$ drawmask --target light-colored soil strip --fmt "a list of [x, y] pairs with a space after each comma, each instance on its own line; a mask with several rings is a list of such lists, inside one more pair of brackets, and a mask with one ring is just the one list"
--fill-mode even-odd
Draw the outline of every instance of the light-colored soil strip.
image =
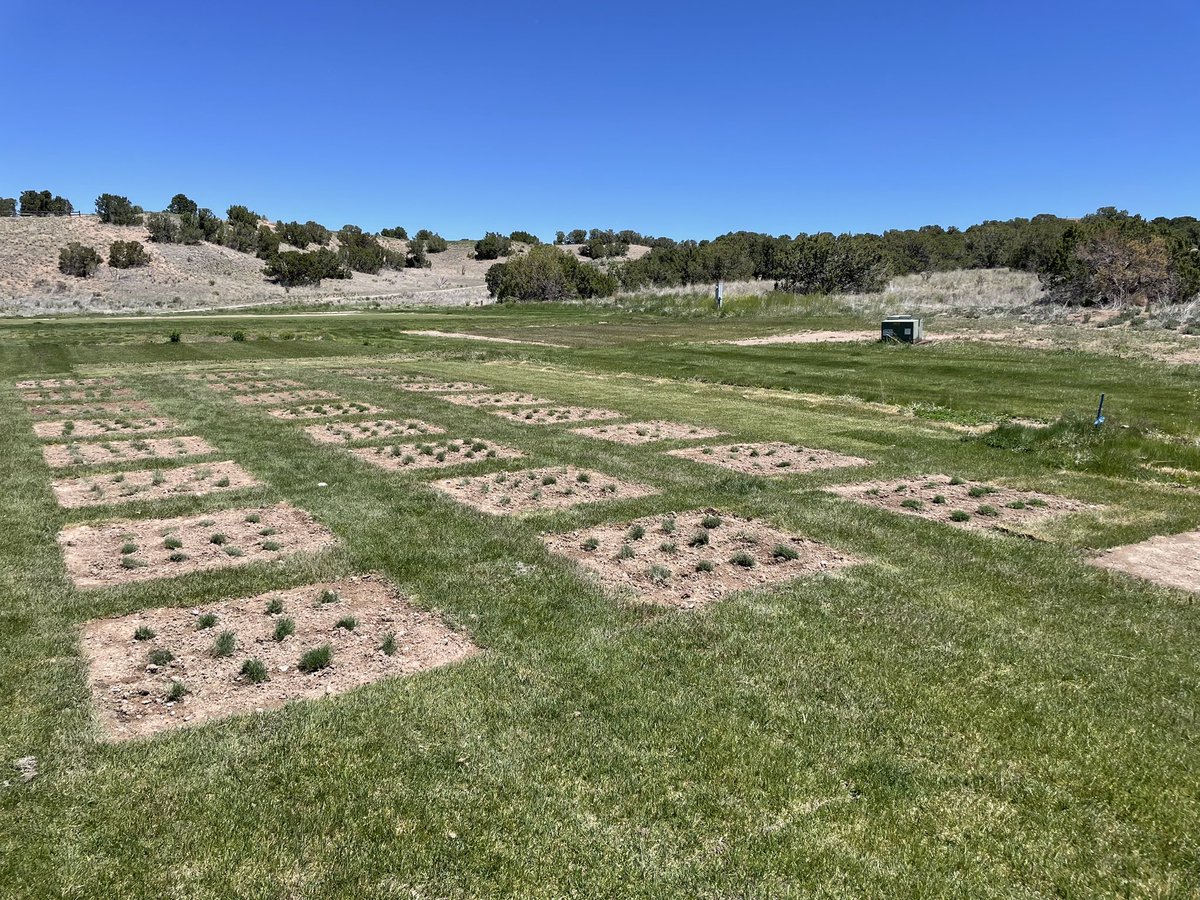
[[103, 402], [132, 399], [136, 396], [134, 391], [129, 388], [119, 388], [99, 387], [97, 388], [26, 391], [21, 394], [21, 398], [28, 403]]
[[606, 409], [569, 406], [551, 406], [545, 407], [494, 410], [492, 414], [516, 423], [532, 425], [565, 424], [577, 422], [613, 419], [622, 417], [622, 413]]
[[566, 508], [585, 503], [635, 498], [658, 493], [657, 489], [646, 485], [622, 481], [598, 472], [567, 466], [498, 473], [483, 476], [445, 479], [433, 482], [432, 486], [456, 500], [487, 513], [499, 515]]
[[[159, 608], [88, 622], [82, 629], [82, 653], [88, 664], [91, 695], [109, 740], [120, 741], [248, 713], [280, 708], [288, 702], [336, 695], [388, 678], [410, 675], [469, 658], [479, 651], [466, 635], [450, 630], [437, 615], [418, 609], [390, 583], [380, 577], [364, 576], [273, 592], [243, 599], [218, 601], [191, 609]], [[303, 654], [327, 645], [331, 648], [328, 667], [305, 673], [297, 666]], [[220, 634], [233, 633], [233, 653], [215, 657], [212, 650]], [[263, 664], [259, 682], [242, 670], [253, 659]], [[176, 682], [187, 692], [172, 700], [168, 693]], [[139, 641], [133, 636], [140, 629], [153, 636]]]
[[301, 390], [279, 391], [257, 394], [244, 394], [233, 397], [234, 401], [242, 405], [259, 406], [281, 406], [305, 401], [337, 399], [337, 395], [330, 391], [322, 389], [305, 389]]
[[816, 471], [835, 468], [870, 465], [869, 460], [824, 449], [809, 448], [782, 442], [762, 442], [679, 449], [668, 451], [669, 455], [722, 467], [739, 473], [761, 476], [779, 476], [810, 473]]
[[674, 515], [649, 517], [622, 524], [587, 528], [564, 534], [542, 536], [549, 549], [573, 559], [594, 576], [608, 591], [631, 595], [641, 600], [687, 609], [708, 604], [729, 593], [834, 570], [858, 562], [853, 557], [805, 537], [784, 532], [762, 522], [728, 515], [712, 510], [703, 510]]
[[1084, 503], [1030, 491], [1021, 491], [944, 475], [913, 475], [902, 479], [827, 487], [827, 491], [856, 502], [965, 528], [981, 529], [996, 528], [1019, 531], [1047, 518], [1093, 508]]
[[69, 508], [138, 501], [151, 501], [180, 496], [197, 496], [255, 486], [262, 484], [233, 461], [227, 461], [160, 470], [146, 470], [57, 480], [51, 485], [60, 505]]
[[171, 419], [152, 417], [151, 418], [107, 419], [57, 420], [34, 423], [33, 428], [36, 435], [41, 438], [74, 438], [109, 437], [113, 436], [126, 437], [132, 434], [151, 433], [174, 429], [179, 425]]
[[303, 383], [289, 379], [275, 379], [277, 380], [265, 381], [213, 382], [208, 385], [212, 390], [219, 392], [246, 393], [258, 393], [289, 389], [303, 388]]
[[1095, 565], [1115, 570], [1171, 588], [1200, 594], [1200, 530], [1180, 534], [1156, 536], [1140, 543], [1111, 548], [1090, 561]]
[[151, 415], [155, 412], [154, 407], [147, 401], [133, 400], [124, 402], [110, 402], [87, 404], [53, 405], [38, 405], [30, 407], [28, 411], [30, 415], [40, 418], [77, 418], [82, 419], [105, 418], [120, 418]]
[[657, 420], [653, 421], [604, 425], [572, 429], [573, 433], [629, 445], [638, 445], [671, 440], [709, 439], [724, 436], [725, 432], [716, 429], [686, 424]]
[[488, 336], [458, 332], [446, 332], [434, 330], [413, 330], [401, 330], [402, 334], [452, 339], [470, 340], [494, 343], [524, 345], [532, 345], [550, 347], [564, 348], [569, 345], [556, 344], [540, 341], [532, 341], [492, 336]]
[[49, 467], [58, 468], [76, 465], [96, 465], [157, 458], [162, 459], [174, 459], [215, 453], [216, 449], [203, 438], [196, 436], [182, 436], [167, 438], [151, 438], [132, 440], [47, 444], [42, 447], [43, 458]]
[[339, 401], [335, 403], [321, 403], [309, 404], [283, 409], [273, 409], [268, 411], [272, 417], [288, 420], [297, 420], [368, 414], [378, 414], [384, 412], [382, 408], [367, 404], [343, 401]]
[[458, 382], [413, 380], [397, 383], [396, 387], [409, 392], [422, 393], [420, 392], [435, 393], [472, 392], [488, 391], [491, 386], [469, 382]]
[[457, 405], [479, 408], [519, 406], [526, 405], [552, 405], [553, 401], [531, 394], [519, 392], [484, 393], [483, 394], [463, 393], [449, 394], [439, 398]]
[[404, 437], [418, 437], [445, 433], [443, 428], [417, 420], [405, 420], [378, 419], [369, 421], [348, 423], [344, 422], [332, 422], [304, 427], [305, 433], [315, 441], [322, 443], [343, 444]]
[[833, 343], [850, 343], [880, 341], [880, 331], [826, 331], [810, 331], [754, 337], [737, 340], [717, 341], [711, 343], [739, 346], [765, 346], [786, 344]]
[[209, 382], [242, 381], [256, 379], [268, 379], [274, 377], [274, 373], [264, 370], [232, 370], [230, 371], [223, 371], [196, 373], [187, 373], [184, 377], [189, 380]]
[[90, 377], [81, 379], [71, 378], [64, 378], [34, 379], [18, 381], [15, 386], [19, 390], [48, 390], [90, 388], [115, 385], [117, 379], [110, 377]]
[[302, 553], [313, 553], [336, 543], [333, 534], [303, 511], [283, 502], [270, 507], [234, 509], [184, 517], [115, 521], [99, 525], [82, 525], [63, 529], [58, 538], [69, 577], [78, 588], [91, 588], [171, 577], [202, 570], [232, 567]]
[[443, 468], [471, 463], [477, 463], [492, 459], [511, 459], [524, 457], [522, 451], [474, 438], [464, 438], [455, 440], [443, 440], [414, 443], [398, 443], [377, 447], [355, 449], [351, 451], [358, 458], [385, 469], [395, 471]]

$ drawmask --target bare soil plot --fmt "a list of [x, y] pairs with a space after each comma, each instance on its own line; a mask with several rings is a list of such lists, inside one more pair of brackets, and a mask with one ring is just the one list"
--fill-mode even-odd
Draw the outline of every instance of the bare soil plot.
[[132, 400], [123, 402], [108, 402], [88, 404], [41, 405], [32, 406], [28, 410], [30, 415], [40, 418], [78, 418], [82, 419], [115, 418], [123, 418], [149, 415], [155, 412], [154, 408], [148, 401]]
[[407, 420], [378, 419], [362, 422], [332, 422], [308, 426], [304, 428], [305, 433], [316, 442], [323, 443], [343, 444], [401, 437], [412, 438], [445, 433], [441, 427], [417, 420]]
[[85, 438], [107, 436], [126, 436], [137, 433], [151, 433], [174, 429], [179, 426], [175, 421], [166, 418], [151, 417], [145, 418], [91, 419], [74, 420], [72, 419], [45, 421], [34, 423], [33, 428], [36, 435], [41, 438]]
[[573, 433], [630, 445], [637, 445], [670, 440], [708, 439], [725, 435], [721, 430], [686, 424], [657, 420], [645, 422], [625, 423], [595, 426], [573, 429]]
[[182, 495], [197, 496], [261, 485], [260, 482], [231, 460], [162, 470], [146, 470], [55, 480], [51, 486], [60, 505], [69, 508], [136, 501], [155, 500]]
[[837, 343], [865, 342], [878, 341], [880, 336], [879, 331], [810, 331], [754, 337], [737, 340], [713, 342], [737, 346], [764, 346], [784, 344], [799, 344], [832, 342]]
[[778, 476], [807, 473], [835, 468], [870, 465], [870, 460], [823, 449], [808, 448], [783, 442], [761, 442], [709, 447], [686, 448], [668, 451], [669, 455], [718, 466], [740, 473], [762, 476]]
[[136, 396], [132, 389], [120, 387], [93, 387], [95, 388], [40, 390], [26, 391], [21, 394], [22, 400], [33, 403], [94, 402], [101, 402], [130, 399]]
[[18, 381], [15, 386], [18, 390], [26, 390], [30, 389], [47, 390], [89, 388], [117, 384], [116, 379], [111, 377], [87, 377], [85, 378], [64, 378], [30, 379]]
[[432, 486], [461, 502], [490, 514], [508, 514], [564, 508], [591, 502], [627, 499], [658, 493], [657, 489], [646, 485], [622, 481], [601, 473], [569, 466], [562, 466], [493, 474], [483, 476], [445, 479], [433, 482]]
[[367, 404], [340, 400], [336, 402], [308, 404], [282, 409], [272, 409], [268, 411], [272, 417], [288, 420], [296, 420], [322, 418], [366, 414], [378, 414], [384, 412], [382, 408]]
[[242, 405], [259, 406], [282, 406], [307, 401], [337, 399], [337, 395], [330, 391], [322, 389], [304, 389], [300, 390], [278, 391], [255, 394], [244, 394], [233, 397], [234, 401]]
[[90, 588], [171, 577], [195, 571], [229, 567], [305, 552], [315, 552], [332, 545], [336, 539], [329, 530], [312, 519], [309, 514], [284, 502], [268, 507], [235, 509], [183, 517], [119, 521], [95, 525], [82, 525], [64, 529], [58, 537], [68, 574], [77, 587]]
[[435, 330], [410, 330], [401, 330], [402, 334], [453, 339], [471, 340], [494, 343], [524, 345], [533, 345], [563, 348], [568, 345], [556, 344], [540, 341], [528, 341], [501, 337], [480, 335], [460, 332], [447, 332]]
[[288, 389], [303, 388], [303, 383], [290, 379], [276, 379], [274, 380], [226, 381], [220, 382], [213, 382], [208, 385], [212, 390], [220, 392], [243, 393], [257, 393]]
[[461, 438], [453, 440], [447, 439], [417, 443], [398, 443], [379, 447], [363, 448], [350, 450], [356, 457], [379, 467], [393, 471], [443, 468], [491, 459], [509, 459], [520, 458], [525, 455], [516, 449], [474, 438]]
[[675, 515], [649, 517], [622, 524], [593, 527], [564, 534], [544, 535], [543, 540], [550, 550], [568, 556], [597, 577], [602, 586], [611, 591], [632, 594], [642, 600], [689, 609], [712, 602], [729, 593], [829, 571], [858, 562], [855, 558], [811, 539], [783, 532], [765, 523], [707, 509]]
[[395, 385], [400, 389], [411, 392], [443, 393], [464, 392], [476, 392], [489, 390], [490, 386], [471, 382], [457, 381], [452, 382], [427, 380], [404, 380]]
[[[160, 608], [88, 622], [82, 629], [82, 651], [88, 664], [91, 695], [108, 738], [118, 741], [256, 711], [278, 708], [291, 701], [336, 695], [388, 678], [414, 674], [470, 657], [479, 651], [467, 636], [449, 629], [438, 615], [418, 609], [388, 581], [374, 576], [361, 576], [233, 600], [219, 601], [192, 609]], [[303, 655], [324, 646], [330, 647], [329, 666], [304, 672], [298, 664]], [[232, 651], [226, 656], [214, 655], [215, 644], [223, 633], [232, 632]]]
[[1092, 508], [1086, 504], [1060, 497], [1028, 491], [1023, 491], [937, 474], [917, 475], [903, 479], [827, 487], [828, 491], [855, 502], [966, 528], [985, 529], [992, 528], [1019, 531], [1047, 518]]
[[76, 465], [94, 465], [156, 458], [163, 459], [174, 459], [215, 453], [216, 449], [203, 438], [196, 436], [183, 436], [179, 437], [55, 444], [47, 444], [42, 447], [43, 458], [49, 467], [58, 468]]
[[1090, 561], [1095, 565], [1119, 571], [1163, 586], [1194, 593], [1200, 592], [1200, 530], [1179, 534], [1157, 536], [1139, 543], [1111, 548]]
[[621, 418], [623, 414], [612, 410], [571, 406], [547, 406], [528, 408], [494, 410], [492, 414], [520, 424], [537, 425], [560, 424]]
[[188, 373], [183, 376], [189, 380], [216, 383], [235, 381], [241, 381], [253, 379], [268, 379], [273, 377], [273, 373], [266, 370], [225, 370], [212, 372]]
[[439, 399], [458, 405], [479, 408], [530, 405], [552, 405], [553, 401], [531, 394], [513, 391], [507, 392], [475, 394], [471, 393], [457, 393], [445, 395]]

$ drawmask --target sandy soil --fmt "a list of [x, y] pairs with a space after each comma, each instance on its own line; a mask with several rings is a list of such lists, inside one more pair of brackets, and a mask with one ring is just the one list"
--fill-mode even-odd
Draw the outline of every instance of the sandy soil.
[[1163, 586], [1193, 593], [1200, 593], [1200, 530], [1186, 533], [1154, 537], [1144, 542], [1111, 548], [1090, 561], [1097, 566], [1117, 570], [1133, 576], [1146, 579]]
[[787, 344], [868, 342], [879, 341], [879, 333], [875, 331], [826, 331], [807, 331], [785, 334], [779, 334], [728, 341], [717, 341], [713, 343], [741, 346], [765, 346]]
[[29, 415], [40, 418], [77, 418], [90, 419], [114, 417], [121, 418], [150, 415], [155, 412], [154, 408], [148, 401], [133, 401], [83, 404], [47, 405], [32, 406], [28, 409]]
[[573, 429], [573, 433], [629, 445], [637, 445], [670, 440], [710, 439], [726, 434], [716, 429], [679, 423], [656, 420], [652, 421], [595, 426]]
[[183, 495], [197, 496], [261, 485], [261, 483], [231, 460], [162, 470], [146, 470], [57, 480], [51, 485], [60, 506], [69, 508], [137, 501], [150, 501]]
[[490, 514], [515, 514], [532, 511], [566, 508], [584, 503], [634, 498], [659, 493], [654, 487], [619, 480], [598, 472], [567, 466], [549, 467], [466, 478], [449, 478], [434, 482], [432, 486], [458, 501]]
[[162, 459], [174, 459], [215, 453], [216, 449], [203, 438], [196, 436], [182, 436], [182, 437], [58, 444], [50, 444], [42, 446], [42, 453], [46, 464], [52, 468], [59, 468], [75, 465], [91, 465], [157, 458]]
[[687, 448], [668, 451], [669, 455], [726, 468], [739, 473], [763, 476], [779, 476], [805, 473], [834, 468], [870, 465], [873, 461], [824, 449], [809, 448], [782, 442], [764, 442], [720, 446]]
[[28, 379], [17, 382], [15, 386], [18, 390], [32, 389], [45, 390], [87, 388], [116, 385], [116, 379], [111, 377], [90, 377], [81, 379], [71, 378]]
[[369, 421], [349, 423], [335, 422], [307, 426], [303, 429], [309, 437], [320, 443], [342, 444], [400, 437], [415, 437], [445, 433], [443, 428], [417, 420], [407, 420], [378, 419]]
[[101, 386], [89, 388], [63, 389], [43, 389], [26, 391], [21, 394], [21, 399], [27, 403], [102, 402], [131, 399], [135, 397], [134, 390], [127, 388]]
[[492, 414], [520, 424], [534, 425], [559, 424], [586, 421], [594, 421], [621, 418], [623, 414], [608, 409], [568, 406], [551, 406], [538, 408], [511, 410], [504, 409], [494, 410]]
[[241, 394], [233, 397], [234, 401], [242, 405], [255, 406], [280, 406], [315, 400], [326, 400], [339, 399], [335, 393], [322, 389], [304, 389], [302, 390], [276, 391], [255, 394], [251, 393]]
[[[468, 658], [478, 651], [468, 637], [448, 629], [438, 615], [417, 609], [386, 580], [368, 575], [232, 600], [223, 600], [190, 609], [161, 608], [90, 621], [82, 628], [82, 652], [88, 664], [91, 695], [108, 739], [119, 741], [247, 713], [279, 708], [289, 702], [340, 694], [386, 678], [409, 675]], [[331, 665], [310, 674], [299, 670], [297, 663], [304, 652], [327, 644], [332, 648]], [[235, 650], [229, 657], [215, 658], [211, 651], [218, 634], [228, 631], [235, 635]], [[256, 684], [240, 672], [243, 665], [252, 658], [263, 663], [269, 679]], [[282, 618], [293, 621], [295, 632], [276, 642], [274, 632]], [[189, 692], [174, 703], [165, 692], [177, 680]], [[174, 657], [160, 666], [148, 661], [151, 651], [168, 652]], [[145, 626], [155, 634], [149, 640], [134, 640], [134, 631]], [[216, 623], [208, 628], [199, 628], [201, 615], [215, 615]], [[395, 642], [392, 656], [380, 648], [389, 634]], [[283, 605], [280, 614], [264, 612], [273, 600]], [[336, 625], [349, 616], [357, 622], [353, 630]], [[322, 596], [338, 599], [321, 603]]]
[[359, 459], [388, 470], [398, 471], [449, 467], [474, 462], [478, 463], [491, 459], [511, 459], [523, 457], [524, 453], [513, 448], [470, 437], [451, 440], [447, 439], [417, 443], [398, 443], [380, 447], [363, 448], [350, 451]]
[[556, 344], [546, 342], [529, 340], [529, 341], [500, 337], [480, 335], [460, 332], [449, 332], [434, 330], [418, 330], [410, 329], [399, 332], [408, 335], [442, 338], [470, 340], [504, 344], [531, 345], [564, 348], [568, 345]]
[[[1020, 532], [1048, 518], [1093, 508], [1083, 503], [1055, 496], [957, 479], [938, 474], [934, 475], [916, 475], [902, 479], [827, 487], [828, 491], [850, 500], [872, 506], [965, 528], [1006, 530]], [[951, 518], [956, 512], [961, 521]]]
[[259, 369], [260, 370], [227, 370], [208, 372], [193, 372], [183, 375], [187, 380], [207, 382], [214, 387], [218, 384], [258, 379], [269, 380], [275, 377], [273, 372]]
[[568, 556], [597, 578], [604, 588], [643, 600], [687, 609], [708, 604], [731, 592], [787, 581], [798, 577], [831, 571], [858, 561], [852, 557], [810, 539], [781, 531], [762, 522], [728, 515], [709, 509], [668, 516], [653, 516], [617, 525], [607, 525], [542, 537], [549, 550]]
[[303, 383], [290, 379], [278, 379], [270, 381], [216, 381], [208, 384], [213, 391], [251, 394], [289, 389], [302, 388]]
[[335, 544], [334, 535], [304, 512], [284, 502], [269, 507], [234, 509], [184, 517], [113, 522], [65, 528], [58, 537], [68, 575], [77, 588], [92, 588], [171, 577], [195, 571], [237, 566], [299, 553], [313, 553]]
[[404, 379], [401, 375], [401, 381], [396, 386], [403, 390], [418, 393], [443, 393], [477, 391], [488, 391], [491, 386], [469, 382], [450, 382], [427, 380], [412, 380]]
[[378, 414], [384, 412], [382, 408], [367, 404], [339, 400], [335, 403], [323, 403], [309, 404], [283, 409], [274, 409], [268, 410], [269, 415], [283, 420], [297, 420], [334, 417], [365, 414]]
[[58, 420], [38, 422], [33, 425], [35, 434], [41, 438], [75, 437], [82, 438], [105, 436], [125, 436], [136, 433], [151, 433], [174, 429], [179, 426], [175, 421], [165, 418], [135, 418], [125, 419]]
[[510, 391], [506, 392], [477, 394], [469, 393], [456, 393], [444, 395], [441, 399], [457, 405], [479, 408], [530, 405], [552, 405], [553, 401], [531, 394], [520, 392]]

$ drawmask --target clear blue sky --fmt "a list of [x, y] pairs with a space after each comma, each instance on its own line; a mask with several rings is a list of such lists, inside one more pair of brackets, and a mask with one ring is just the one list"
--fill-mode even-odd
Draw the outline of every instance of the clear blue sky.
[[63, 194], [88, 212], [99, 192], [124, 194], [149, 209], [160, 209], [179, 190], [217, 211], [241, 202], [273, 218], [317, 219], [328, 225], [431, 227], [451, 238], [524, 228], [548, 237], [558, 228], [608, 226], [679, 237], [707, 237], [739, 228], [779, 233], [883, 230], [1051, 212], [1075, 216], [1109, 204], [1150, 215], [1200, 214], [1200, 119], [1195, 62], [1200, 41], [1200, 6], [1193, 2], [1041, 2], [676, 3], [308, 3], [304, 2], [66, 3], [0, 0], [0, 34], [4, 34], [0, 197], [34, 186]]

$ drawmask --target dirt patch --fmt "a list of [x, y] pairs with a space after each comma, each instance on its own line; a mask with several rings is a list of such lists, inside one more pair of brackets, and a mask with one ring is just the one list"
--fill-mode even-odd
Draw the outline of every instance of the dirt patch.
[[585, 503], [634, 498], [658, 493], [657, 489], [646, 485], [622, 481], [598, 472], [567, 466], [498, 473], [484, 476], [445, 479], [433, 482], [432, 486], [461, 502], [485, 512], [497, 515], [566, 508]]
[[[91, 694], [108, 738], [118, 741], [251, 712], [280, 708], [290, 701], [335, 695], [391, 677], [410, 675], [470, 657], [479, 651], [467, 636], [448, 629], [438, 615], [417, 609], [384, 578], [363, 576], [184, 609], [162, 608], [91, 621], [82, 628], [82, 651], [88, 663]], [[331, 648], [330, 665], [309, 674], [297, 666], [304, 653], [327, 645]], [[212, 651], [220, 633], [232, 632], [234, 647], [229, 656], [215, 657]], [[241, 669], [250, 660], [260, 661], [265, 679], [256, 683]], [[289, 619], [295, 631], [277, 641], [274, 636], [283, 621]], [[182, 684], [187, 693], [172, 701], [168, 694], [174, 681]], [[143, 628], [154, 637], [136, 641], [133, 633]], [[349, 617], [356, 622], [352, 629], [337, 625]], [[158, 655], [161, 665], [151, 661], [151, 653]]]
[[90, 388], [115, 385], [117, 379], [110, 377], [88, 377], [79, 379], [70, 378], [29, 379], [16, 382], [15, 387], [19, 390], [28, 390], [32, 389], [43, 390]]
[[185, 517], [112, 522], [66, 528], [57, 536], [68, 574], [77, 587], [88, 588], [151, 580], [203, 570], [231, 567], [306, 552], [315, 552], [335, 544], [335, 536], [305, 512], [284, 502], [273, 506], [227, 510]]
[[830, 487], [825, 490], [859, 503], [966, 528], [1021, 531], [1045, 519], [1073, 512], [1095, 508], [1083, 503], [1041, 493], [1017, 490], [940, 475], [917, 475], [901, 479]]
[[1119, 571], [1171, 588], [1194, 593], [1200, 592], [1200, 530], [1173, 535], [1157, 536], [1139, 543], [1111, 548], [1090, 561], [1095, 565]]
[[726, 433], [715, 429], [685, 424], [655, 420], [656, 421], [614, 424], [573, 429], [573, 433], [630, 445], [637, 445], [670, 440], [707, 439], [722, 436]]
[[166, 418], [139, 418], [123, 419], [62, 420], [37, 422], [33, 426], [34, 432], [39, 438], [122, 436], [137, 433], [152, 433], [178, 428], [178, 423]]
[[91, 465], [157, 458], [164, 459], [174, 459], [215, 453], [216, 449], [203, 438], [196, 436], [184, 436], [171, 438], [151, 438], [135, 440], [109, 441], [57, 444], [49, 444], [42, 447], [42, 452], [45, 463], [53, 469], [76, 465]]
[[238, 404], [253, 406], [283, 406], [305, 401], [337, 399], [337, 395], [330, 391], [321, 389], [303, 389], [305, 390], [275, 391], [266, 393], [238, 395], [233, 398]]
[[212, 390], [220, 392], [245, 393], [257, 393], [299, 388], [304, 388], [303, 383], [290, 379], [278, 379], [269, 381], [229, 381], [213, 382], [208, 385]]
[[618, 525], [597, 526], [563, 534], [542, 536], [547, 548], [575, 560], [609, 590], [632, 595], [641, 600], [685, 608], [708, 604], [731, 592], [763, 586], [828, 571], [857, 562], [854, 558], [811, 539], [785, 533], [762, 522], [724, 514], [711, 509], [666, 516], [653, 516]]
[[824, 449], [808, 448], [783, 442], [764, 442], [710, 447], [688, 448], [668, 451], [669, 455], [718, 466], [740, 473], [762, 476], [778, 476], [808, 473], [827, 469], [868, 465], [873, 461]]
[[490, 386], [476, 383], [457, 381], [453, 382], [420, 380], [400, 381], [396, 386], [403, 390], [411, 392], [444, 393], [476, 391], [488, 391]]
[[39, 405], [30, 407], [28, 411], [30, 415], [39, 418], [77, 418], [86, 419], [109, 418], [123, 418], [149, 415], [155, 412], [154, 408], [148, 401], [128, 401], [88, 404], [54, 405]]
[[94, 388], [46, 390], [26, 391], [21, 394], [21, 399], [30, 403], [97, 402], [102, 402], [131, 399], [136, 396], [134, 391], [129, 388], [98, 387]]
[[358, 458], [382, 468], [395, 471], [443, 468], [491, 459], [511, 459], [524, 457], [522, 451], [474, 438], [463, 438], [455, 440], [443, 440], [418, 443], [399, 443], [378, 447], [356, 449], [351, 451]]
[[378, 419], [370, 421], [350, 423], [336, 422], [307, 426], [303, 429], [309, 437], [320, 443], [343, 444], [401, 437], [416, 437], [445, 433], [443, 428], [417, 420], [403, 420]]
[[202, 372], [187, 373], [184, 377], [189, 380], [206, 382], [212, 384], [216, 383], [244, 381], [250, 379], [269, 379], [273, 377], [273, 373], [266, 370], [236, 370], [232, 371]]
[[309, 404], [283, 409], [272, 409], [268, 411], [270, 415], [276, 418], [288, 420], [298, 420], [320, 418], [329, 418], [342, 416], [366, 414], [377, 414], [385, 411], [382, 408], [367, 404], [344, 401], [339, 401], [335, 403], [321, 403]]
[[479, 408], [530, 405], [552, 405], [553, 401], [531, 394], [519, 392], [502, 392], [481, 394], [463, 393], [449, 394], [440, 399], [458, 405]]
[[570, 406], [550, 406], [546, 407], [523, 408], [514, 410], [502, 409], [492, 411], [494, 415], [522, 424], [535, 425], [560, 424], [621, 418], [623, 414], [615, 411], [598, 408], [589, 408]]
[[68, 508], [137, 501], [155, 500], [183, 495], [197, 496], [261, 485], [261, 483], [231, 461], [161, 470], [146, 470], [58, 480], [51, 485], [60, 505]]
[[505, 344], [532, 345], [561, 348], [565, 348], [567, 345], [548, 343], [549, 342], [520, 340], [509, 338], [489, 336], [457, 332], [446, 332], [434, 330], [401, 330], [400, 333], [410, 335], [454, 339], [471, 340]]
[[755, 337], [729, 341], [718, 341], [717, 343], [739, 346], [764, 346], [786, 344], [869, 342], [874, 342], [880, 340], [880, 333], [876, 331], [827, 331], [811, 331]]

